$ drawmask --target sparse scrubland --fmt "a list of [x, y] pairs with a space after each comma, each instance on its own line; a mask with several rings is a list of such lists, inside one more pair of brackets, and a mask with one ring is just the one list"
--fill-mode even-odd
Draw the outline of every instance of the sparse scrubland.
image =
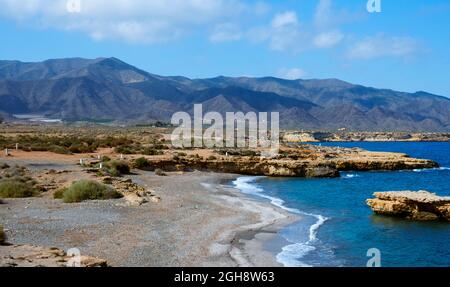
[[95, 152], [100, 148], [113, 148], [116, 153], [121, 154], [134, 154], [155, 155], [162, 154], [162, 150], [169, 149], [160, 134], [155, 132], [150, 132], [143, 127], [137, 128], [130, 127], [121, 129], [112, 127], [110, 128], [105, 128], [97, 126], [87, 128], [79, 127], [54, 127], [46, 131], [40, 126], [24, 127], [20, 126], [15, 129], [10, 130], [6, 129], [0, 137], [0, 149], [15, 149], [17, 143], [19, 148], [24, 151], [48, 151], [60, 154], [74, 154], [91, 153]]
[[0, 170], [0, 198], [22, 198], [35, 196], [40, 193], [38, 188], [36, 187], [37, 183], [32, 177], [28, 175], [28, 170], [24, 167], [15, 166], [13, 167], [5, 167]]

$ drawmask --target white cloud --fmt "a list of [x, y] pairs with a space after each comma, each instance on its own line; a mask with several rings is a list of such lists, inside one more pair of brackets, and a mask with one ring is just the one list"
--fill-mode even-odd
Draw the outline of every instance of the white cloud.
[[210, 41], [216, 43], [232, 41], [236, 41], [242, 38], [242, 33], [238, 25], [237, 25], [233, 23], [225, 23], [223, 24], [217, 25], [214, 29], [214, 30], [210, 37]]
[[128, 1], [114, 0], [81, 0], [81, 13], [68, 13], [66, 5], [67, 0], [0, 0], [0, 17], [17, 20], [35, 26], [37, 25], [65, 30], [73, 30], [85, 32], [95, 39], [116, 39], [134, 42], [155, 43], [173, 39], [197, 29], [234, 19], [250, 8], [238, 0], [173, 0], [169, 1], [163, 0], [132, 0]]
[[306, 76], [306, 72], [303, 70], [299, 68], [282, 68], [277, 71], [277, 77], [290, 80], [294, 80], [298, 79], [303, 78]]
[[285, 52], [292, 52], [296, 53], [302, 51], [307, 43], [306, 34], [302, 29], [296, 13], [292, 11], [287, 11], [275, 15], [268, 26], [257, 27], [250, 30], [247, 34], [250, 39], [256, 42], [267, 42], [271, 50]]
[[371, 37], [367, 37], [351, 46], [347, 52], [347, 57], [355, 59], [370, 59], [382, 57], [406, 57], [410, 56], [414, 54], [420, 50], [419, 43], [414, 39], [410, 37], [400, 37], [390, 36], [383, 34], [378, 34]]
[[[270, 50], [282, 52], [297, 53], [318, 48], [322, 49], [335, 47], [349, 38], [341, 32], [339, 25], [346, 21], [341, 19], [355, 19], [348, 12], [334, 8], [332, 0], [318, 0], [313, 21], [306, 23], [300, 21], [295, 11], [291, 10], [273, 15], [265, 24], [254, 24], [267, 15], [271, 7], [263, 1], [230, 0], [81, 0], [81, 13], [70, 13], [67, 9], [67, 0], [0, 0], [0, 19], [9, 19], [34, 27], [76, 31], [82, 32], [97, 40], [116, 40], [134, 43], [145, 43], [150, 44], [171, 41], [193, 33], [209, 36], [211, 42], [218, 43], [243, 39], [267, 45]], [[414, 53], [418, 48], [415, 40], [407, 37], [389, 37], [382, 34], [372, 37], [364, 38], [350, 47], [347, 52], [347, 57], [366, 59], [387, 56], [406, 56]]]
[[327, 26], [329, 25], [331, 21], [333, 16], [332, 11], [332, 4], [331, 0], [319, 0], [319, 2], [316, 8], [315, 14], [314, 17], [314, 21], [317, 26]]
[[334, 31], [324, 32], [317, 35], [314, 39], [314, 45], [319, 48], [328, 48], [336, 45], [340, 43], [344, 37], [344, 36], [341, 32], [336, 30], [337, 31]]
[[294, 26], [299, 24], [298, 21], [296, 13], [292, 11], [287, 11], [287, 12], [276, 14], [274, 18], [272, 20], [271, 26], [276, 29], [276, 28], [280, 28], [288, 26]]

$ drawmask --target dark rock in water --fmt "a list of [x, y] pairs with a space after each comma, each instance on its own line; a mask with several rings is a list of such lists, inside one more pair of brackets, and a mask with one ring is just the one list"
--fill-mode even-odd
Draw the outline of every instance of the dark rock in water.
[[307, 168], [306, 170], [305, 177], [310, 178], [328, 178], [339, 177], [340, 175], [338, 170], [334, 168], [328, 167], [313, 167], [311, 168]]

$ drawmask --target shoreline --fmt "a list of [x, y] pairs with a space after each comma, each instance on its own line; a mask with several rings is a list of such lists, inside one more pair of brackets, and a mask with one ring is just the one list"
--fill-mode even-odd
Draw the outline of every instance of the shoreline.
[[[12, 244], [57, 247], [66, 251], [71, 248], [79, 248], [82, 254], [105, 259], [112, 266], [283, 266], [276, 261], [276, 254], [265, 248], [265, 244], [275, 236], [277, 231], [298, 219], [298, 217], [269, 203], [253, 198], [230, 186], [226, 186], [223, 182], [237, 179], [240, 175], [197, 171], [184, 173], [172, 172], [165, 176], [157, 176], [153, 172], [137, 171], [137, 173], [126, 177], [131, 179], [138, 184], [152, 189], [162, 199], [160, 203], [150, 203], [137, 207], [127, 206], [124, 199], [110, 200], [96, 200], [70, 204], [66, 204], [52, 198], [52, 194], [45, 193], [40, 197], [17, 199], [4, 199], [4, 204], [0, 205], [0, 216], [6, 232], [8, 242]], [[11, 164], [23, 164], [35, 174], [43, 173], [50, 168], [60, 171], [70, 169], [68, 176], [78, 179], [87, 176], [80, 167], [63, 161], [41, 158], [26, 163], [20, 159], [9, 158], [7, 162]], [[0, 247], [0, 260], [9, 256], [6, 248]]]
[[[230, 231], [223, 232], [222, 237], [227, 239], [230, 243], [228, 254], [238, 267], [283, 267], [283, 264], [279, 263], [276, 258], [278, 253], [285, 244], [273, 244], [274, 240], [279, 236], [278, 232], [287, 226], [302, 219], [294, 214], [263, 200], [248, 194], [236, 187], [227, 184], [231, 181], [234, 181], [240, 178], [246, 178], [249, 176], [241, 175], [233, 175], [218, 173], [216, 174], [221, 180], [212, 180], [206, 183], [207, 185], [211, 184], [214, 186], [208, 186], [211, 190], [215, 189], [230, 192], [230, 195], [225, 195], [227, 201], [232, 203], [237, 201], [242, 204], [241, 208], [245, 212], [249, 212], [257, 213], [260, 218], [254, 220], [249, 224]], [[273, 248], [266, 247], [270, 242]], [[223, 176], [229, 177], [225, 182]], [[274, 249], [279, 249], [277, 253]]]

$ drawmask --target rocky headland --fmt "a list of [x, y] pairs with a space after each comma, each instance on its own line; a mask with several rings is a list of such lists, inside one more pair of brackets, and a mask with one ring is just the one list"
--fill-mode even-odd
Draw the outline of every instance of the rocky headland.
[[339, 177], [339, 171], [363, 171], [384, 170], [388, 171], [433, 168], [439, 167], [436, 162], [429, 160], [412, 158], [405, 154], [382, 152], [371, 152], [359, 149], [307, 146], [294, 148], [285, 148], [277, 155], [272, 157], [254, 156], [225, 156], [215, 153], [207, 157], [182, 156], [149, 158], [148, 170], [160, 169], [166, 171], [186, 171], [197, 170], [249, 175], [259, 175], [279, 177], [297, 177], [316, 178]]
[[369, 142], [390, 142], [394, 141], [407, 142], [446, 142], [450, 141], [450, 133], [427, 133], [395, 132], [352, 132], [348, 131], [328, 132], [300, 131], [290, 131], [283, 133], [282, 138], [284, 142], [358, 142], [362, 141]]
[[375, 199], [367, 199], [367, 203], [375, 213], [385, 215], [397, 216], [419, 221], [428, 221], [445, 220], [450, 221], [450, 197], [441, 197], [427, 191], [420, 191], [416, 192], [412, 191], [401, 191], [399, 192], [380, 192], [374, 193]]

